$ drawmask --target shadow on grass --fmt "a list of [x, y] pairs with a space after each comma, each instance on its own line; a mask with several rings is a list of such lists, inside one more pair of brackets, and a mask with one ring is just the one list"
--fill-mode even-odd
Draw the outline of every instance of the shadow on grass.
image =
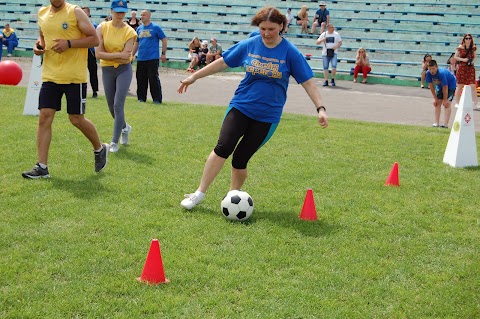
[[[315, 221], [308, 221], [299, 219], [299, 215], [294, 216], [291, 211], [277, 211], [273, 212], [269, 211], [254, 210], [254, 211], [250, 219], [240, 222], [225, 220], [227, 222], [240, 223], [246, 226], [254, 226], [257, 222], [268, 221], [281, 227], [287, 229], [297, 232], [305, 236], [317, 238], [327, 236], [339, 231], [339, 227], [328, 223], [320, 218]], [[185, 212], [193, 216], [196, 214], [207, 214], [219, 219], [221, 215], [220, 211], [209, 208], [199, 206], [190, 211], [185, 210]]]
[[320, 218], [315, 221], [300, 220], [299, 214], [293, 215], [291, 211], [277, 211], [273, 212], [267, 211], [257, 211], [257, 216], [259, 220], [263, 219], [271, 222], [277, 225], [286, 229], [290, 229], [299, 233], [305, 236], [312, 237], [323, 237], [331, 234], [338, 231], [338, 227], [330, 224]]
[[151, 165], [155, 163], [154, 157], [151, 156], [145, 153], [141, 152], [134, 151], [129, 149], [129, 148], [128, 144], [127, 146], [121, 146], [119, 151], [117, 153], [109, 155], [109, 158], [115, 158], [128, 160], [141, 164]]
[[80, 180], [69, 180], [55, 177], [50, 180], [53, 186], [58, 189], [70, 192], [76, 197], [82, 199], [91, 199], [97, 197], [103, 196], [104, 193], [109, 190], [105, 188], [106, 187], [99, 182], [105, 175], [101, 173], [92, 175]]

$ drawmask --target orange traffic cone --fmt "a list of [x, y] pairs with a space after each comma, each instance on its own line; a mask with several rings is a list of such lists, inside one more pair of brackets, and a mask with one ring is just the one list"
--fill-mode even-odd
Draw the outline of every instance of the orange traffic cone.
[[141, 277], [137, 278], [139, 281], [150, 284], [156, 284], [167, 283], [170, 281], [165, 278], [164, 269], [161, 255], [159, 242], [158, 239], [153, 239], [149, 250], [143, 270]]
[[303, 206], [300, 216], [300, 219], [305, 220], [317, 220], [317, 216], [314, 199], [312, 189], [308, 189], [306, 195]]
[[395, 162], [389, 175], [385, 183], [385, 186], [390, 186], [388, 185], [396, 186], [400, 186], [399, 183], [399, 175], [398, 162]]

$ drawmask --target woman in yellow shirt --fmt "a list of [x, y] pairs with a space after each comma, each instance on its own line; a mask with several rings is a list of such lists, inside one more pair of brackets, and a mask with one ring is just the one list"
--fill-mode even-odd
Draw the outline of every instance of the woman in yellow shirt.
[[113, 135], [110, 145], [110, 152], [117, 152], [119, 148], [118, 144], [128, 144], [131, 126], [126, 123], [124, 109], [126, 97], [130, 86], [133, 74], [131, 62], [132, 60], [132, 51], [137, 35], [133, 29], [124, 23], [125, 15], [128, 9], [126, 0], [112, 0], [111, 7], [112, 20], [101, 23], [97, 28], [97, 34], [100, 41], [99, 45], [96, 49], [96, 57], [100, 59], [100, 65], [102, 68], [102, 77], [107, 103], [111, 114], [114, 119]]

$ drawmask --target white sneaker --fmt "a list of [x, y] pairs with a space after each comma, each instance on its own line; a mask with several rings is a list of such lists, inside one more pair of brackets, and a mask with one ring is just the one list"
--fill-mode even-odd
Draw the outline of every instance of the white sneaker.
[[13, 55], [9, 53], [8, 55], [7, 53], [7, 57], [11, 57]]
[[111, 142], [109, 148], [109, 152], [114, 153], [118, 152], [119, 148], [118, 143], [115, 143]]
[[121, 131], [120, 144], [125, 145], [127, 145], [129, 141], [129, 134], [131, 131], [132, 127], [130, 125], [126, 124], [126, 127]]
[[181, 201], [181, 206], [186, 209], [189, 210], [193, 209], [194, 207], [202, 202], [203, 198], [198, 197], [195, 193], [191, 193], [193, 194], [188, 194], [184, 195], [185, 197], [186, 198]]

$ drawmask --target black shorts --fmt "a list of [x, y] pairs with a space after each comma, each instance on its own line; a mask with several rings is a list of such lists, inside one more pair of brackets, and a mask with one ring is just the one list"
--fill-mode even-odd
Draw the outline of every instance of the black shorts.
[[61, 110], [62, 97], [65, 94], [67, 102], [67, 114], [85, 114], [87, 83], [75, 84], [57, 84], [53, 82], [43, 82], [39, 95], [39, 104], [38, 109], [46, 108], [53, 109], [57, 111]]
[[245, 169], [249, 160], [257, 150], [267, 142], [273, 134], [279, 123], [268, 123], [255, 120], [245, 115], [235, 108], [230, 108], [227, 113], [224, 119], [217, 144], [214, 151], [217, 155], [223, 158], [228, 158], [233, 153], [232, 166], [237, 169]]

